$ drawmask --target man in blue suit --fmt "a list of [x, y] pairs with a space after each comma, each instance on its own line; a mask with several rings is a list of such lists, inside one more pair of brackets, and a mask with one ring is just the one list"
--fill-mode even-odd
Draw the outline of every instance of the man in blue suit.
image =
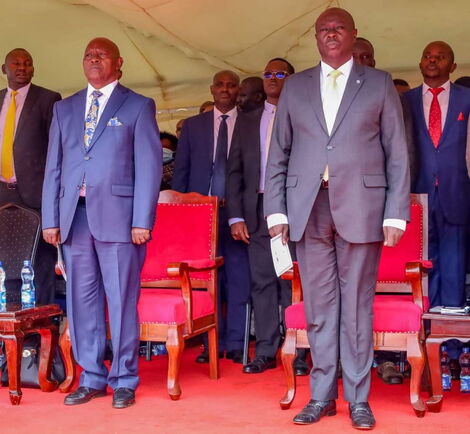
[[[183, 192], [197, 192], [204, 195], [216, 195], [219, 199], [219, 233], [218, 254], [223, 256], [225, 264], [221, 269], [219, 275], [219, 306], [226, 302], [226, 318], [222, 319], [220, 307], [219, 309], [219, 343], [220, 357], [227, 350], [226, 357], [237, 363], [242, 363], [246, 305], [250, 295], [250, 279], [247, 250], [243, 242], [233, 240], [228, 222], [228, 216], [225, 206], [225, 184], [227, 159], [237, 114], [236, 102], [239, 90], [239, 78], [233, 71], [221, 71], [214, 75], [210, 89], [214, 99], [214, 109], [185, 120], [178, 145], [172, 189]], [[196, 360], [201, 363], [208, 363], [207, 347], [202, 354]]]
[[[139, 329], [137, 306], [140, 290], [140, 273], [154, 221], [162, 170], [162, 152], [156, 118], [154, 101], [137, 94], [119, 84], [123, 61], [115, 44], [106, 38], [96, 38], [87, 45], [83, 60], [84, 73], [88, 80], [88, 87], [55, 105], [51, 128], [43, 193], [43, 236], [46, 241], [55, 245], [62, 242], [67, 272], [67, 309], [74, 355], [78, 364], [83, 368], [78, 389], [65, 398], [65, 405], [81, 404], [106, 394], [107, 384], [113, 389], [113, 408], [126, 408], [135, 402], [135, 390], [138, 384], [137, 368]], [[114, 358], [109, 373], [103, 363], [106, 337], [105, 303], [107, 303]]]
[[427, 45], [423, 52], [420, 64], [424, 84], [405, 94], [412, 112], [414, 127], [414, 141], [416, 148], [416, 178], [410, 190], [414, 193], [427, 193], [429, 202], [429, 256], [433, 261], [434, 267], [430, 277], [429, 293], [431, 305], [461, 306], [465, 300], [466, 230], [470, 215], [470, 182], [466, 165], [467, 138], [470, 109], [470, 90], [450, 83], [449, 77], [456, 67], [453, 50], [446, 42], [436, 41]]

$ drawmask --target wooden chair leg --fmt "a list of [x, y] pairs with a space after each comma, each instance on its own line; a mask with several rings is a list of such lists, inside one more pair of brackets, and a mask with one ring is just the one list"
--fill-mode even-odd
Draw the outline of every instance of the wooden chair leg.
[[75, 380], [76, 372], [76, 363], [74, 359], [71, 342], [69, 330], [68, 321], [66, 321], [65, 327], [63, 332], [60, 338], [59, 344], [59, 348], [64, 362], [66, 378], [59, 386], [60, 392], [65, 393], [69, 392]]
[[58, 384], [57, 381], [51, 379], [51, 371], [54, 354], [57, 345], [58, 337], [58, 331], [57, 326], [52, 326], [49, 328], [41, 328], [39, 331], [41, 337], [40, 358], [39, 365], [38, 378], [40, 387], [43, 392], [51, 392], [57, 389]]
[[443, 395], [440, 361], [440, 346], [443, 340], [440, 338], [434, 338], [430, 336], [426, 341], [426, 349], [430, 373], [432, 396], [428, 399], [426, 403], [430, 412], [440, 412], [442, 407]]
[[181, 393], [181, 389], [179, 383], [179, 371], [182, 353], [185, 345], [181, 326], [173, 326], [168, 328], [168, 338], [166, 343], [166, 347], [168, 352], [168, 357], [169, 361], [168, 370], [167, 387], [171, 400], [179, 400]]
[[408, 360], [411, 366], [410, 395], [410, 400], [416, 415], [419, 417], [423, 417], [426, 411], [426, 407], [423, 401], [420, 397], [420, 389], [422, 376], [425, 362], [424, 351], [417, 335], [412, 335], [407, 337], [407, 354]]
[[283, 410], [290, 408], [296, 393], [296, 379], [294, 374], [293, 365], [296, 353], [296, 347], [297, 337], [295, 329], [287, 329], [286, 336], [281, 351], [281, 357], [287, 384], [287, 390], [285, 395], [280, 401], [280, 406]]
[[20, 372], [21, 374], [21, 363], [24, 337], [21, 331], [14, 335], [10, 335], [4, 337], [6, 355], [9, 374], [9, 390], [10, 400], [12, 405], [19, 405], [22, 397]]
[[208, 343], [209, 357], [210, 379], [220, 379], [219, 360], [219, 351], [218, 336], [218, 332], [217, 325], [208, 331]]

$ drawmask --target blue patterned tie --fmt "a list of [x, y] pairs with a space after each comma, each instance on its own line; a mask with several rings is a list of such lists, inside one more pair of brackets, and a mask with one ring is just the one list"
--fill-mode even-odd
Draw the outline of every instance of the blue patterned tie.
[[98, 98], [104, 94], [102, 92], [95, 90], [92, 94], [92, 100], [87, 115], [85, 119], [85, 127], [84, 140], [85, 148], [88, 149], [91, 143], [92, 139], [97, 123], [99, 108], [99, 102]]
[[228, 130], [227, 121], [228, 115], [220, 115], [221, 120], [218, 133], [216, 151], [213, 169], [211, 185], [211, 195], [216, 196], [222, 200], [225, 196], [225, 189], [226, 167], [228, 147]]

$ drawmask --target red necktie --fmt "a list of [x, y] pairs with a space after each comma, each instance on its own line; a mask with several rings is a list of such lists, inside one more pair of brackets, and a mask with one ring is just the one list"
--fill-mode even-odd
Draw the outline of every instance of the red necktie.
[[429, 89], [433, 96], [429, 114], [429, 133], [432, 141], [434, 145], [434, 148], [438, 146], [442, 131], [442, 125], [441, 108], [438, 100], [438, 96], [445, 88], [440, 87], [438, 88], [431, 88]]

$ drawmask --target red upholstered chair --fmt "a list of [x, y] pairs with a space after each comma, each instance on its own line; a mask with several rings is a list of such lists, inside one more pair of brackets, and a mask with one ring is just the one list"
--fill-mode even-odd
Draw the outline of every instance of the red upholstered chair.
[[[422, 315], [429, 307], [427, 295], [427, 272], [433, 265], [427, 260], [428, 242], [427, 207], [427, 196], [411, 194], [411, 220], [400, 243], [395, 248], [383, 248], [380, 261], [374, 306], [374, 346], [376, 350], [406, 351], [411, 368], [410, 398], [413, 409], [418, 417], [424, 416], [426, 407], [419, 395], [421, 378], [425, 362], [425, 358], [422, 344], [424, 340], [424, 332], [422, 324]], [[309, 348], [306, 330], [306, 323], [302, 299], [300, 277], [297, 263], [282, 277], [293, 281], [292, 296], [292, 305], [285, 310], [286, 338], [281, 351], [282, 361], [287, 380], [287, 392], [280, 402], [281, 409], [289, 408], [295, 396], [296, 386], [292, 363], [295, 357], [296, 348]]]
[[223, 258], [216, 256], [218, 228], [218, 209], [217, 198], [205, 196], [195, 193], [184, 194], [169, 190], [161, 192], [157, 209], [157, 220], [152, 232], [152, 240], [147, 247], [147, 254], [141, 277], [142, 283], [142, 290], [138, 306], [140, 322], [140, 339], [144, 341], [166, 342], [169, 360], [167, 388], [171, 399], [178, 400], [182, 392], [178, 380], [180, 362], [185, 340], [207, 331], [209, 339], [210, 378], [219, 379], [217, 325], [217, 268], [223, 264]]

